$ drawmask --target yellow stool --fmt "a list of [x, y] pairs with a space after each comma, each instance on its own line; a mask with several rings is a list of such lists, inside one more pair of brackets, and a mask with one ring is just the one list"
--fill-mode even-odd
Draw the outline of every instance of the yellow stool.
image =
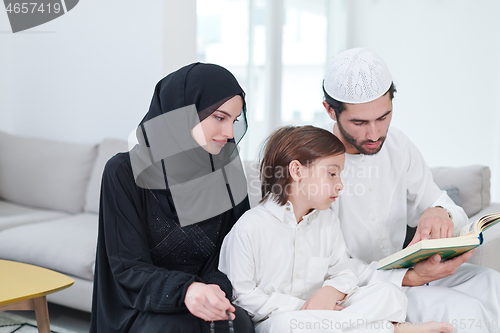
[[74, 280], [60, 273], [51, 270], [36, 266], [17, 262], [0, 259], [0, 312], [10, 310], [34, 310], [35, 314], [39, 333], [50, 333], [50, 327], [48, 310], [47, 306], [46, 295], [62, 290], [71, 286], [74, 282]]

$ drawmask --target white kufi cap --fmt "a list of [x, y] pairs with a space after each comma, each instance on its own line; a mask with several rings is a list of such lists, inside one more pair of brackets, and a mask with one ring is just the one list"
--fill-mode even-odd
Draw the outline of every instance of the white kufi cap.
[[354, 48], [340, 53], [332, 59], [328, 65], [324, 81], [324, 88], [327, 94], [336, 100], [346, 103], [356, 104], [370, 102], [384, 95], [389, 89], [392, 82], [392, 77], [386, 65], [378, 55], [371, 51], [365, 48]]

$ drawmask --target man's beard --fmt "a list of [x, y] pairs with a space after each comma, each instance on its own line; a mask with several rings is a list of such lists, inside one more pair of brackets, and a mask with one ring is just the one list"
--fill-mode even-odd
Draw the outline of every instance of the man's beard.
[[[339, 121], [336, 121], [337, 125], [340, 132], [345, 140], [362, 154], [367, 155], [373, 155], [378, 153], [381, 149], [383, 145], [386, 138], [386, 136], [382, 137], [381, 137], [376, 141], [367, 140], [362, 142], [358, 143], [355, 138], [346, 132], [342, 126]], [[366, 143], [374, 143], [376, 142], [380, 142], [380, 144], [377, 148], [373, 149], [364, 148], [363, 145]]]

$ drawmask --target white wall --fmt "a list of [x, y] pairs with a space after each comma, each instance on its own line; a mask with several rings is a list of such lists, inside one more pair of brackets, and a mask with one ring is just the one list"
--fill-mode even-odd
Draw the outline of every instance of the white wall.
[[492, 192], [494, 200], [500, 201], [500, 19], [500, 2], [493, 0], [406, 0], [349, 0], [348, 47], [365, 46], [379, 53], [389, 66], [398, 90], [394, 103], [393, 125], [403, 130], [420, 149], [430, 166], [460, 166], [472, 164], [486, 164], [492, 169]]
[[[13, 133], [70, 141], [97, 142], [106, 137], [126, 138], [147, 112], [155, 83], [166, 74], [196, 59], [196, 0], [150, 0], [145, 3], [129, 0], [84, 0], [64, 16], [28, 31], [12, 34], [6, 12], [0, 9], [0, 129]], [[493, 0], [343, 0], [340, 7], [347, 7], [347, 47], [366, 46], [378, 52], [388, 63], [398, 87], [393, 125], [403, 129], [418, 146], [431, 166], [450, 165], [487, 164], [492, 170], [493, 199], [500, 201], [500, 22], [500, 2]]]
[[163, 19], [163, 57], [163, 72], [165, 76], [183, 66], [197, 61], [196, 36], [196, 22], [197, 18], [196, 9], [196, 0], [164, 0]]
[[[126, 138], [137, 125], [148, 109], [156, 82], [169, 72], [196, 60], [195, 41], [196, 14], [195, 1], [151, 0], [146, 2], [110, 0], [105, 1], [87, 0], [80, 1], [76, 7], [58, 19], [26, 31], [12, 34], [6, 12], [0, 9], [0, 130], [18, 134], [80, 142], [97, 142], [106, 137]], [[173, 13], [187, 13], [191, 13], [173, 21]]]

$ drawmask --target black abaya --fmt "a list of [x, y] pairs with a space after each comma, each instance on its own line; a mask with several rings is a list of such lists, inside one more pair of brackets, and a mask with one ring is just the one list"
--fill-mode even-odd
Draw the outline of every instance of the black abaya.
[[[138, 179], [131, 158], [132, 151], [128, 153], [120, 153], [111, 158], [106, 165], [102, 178], [99, 220], [99, 229], [90, 333], [137, 332], [151, 333], [186, 332], [210, 332], [209, 323], [191, 314], [183, 303], [187, 289], [193, 281], [217, 285], [225, 292], [228, 299], [232, 299], [232, 286], [226, 276], [218, 270], [219, 254], [223, 239], [237, 220], [249, 207], [248, 197], [241, 201], [234, 202], [229, 184], [226, 185], [233, 204], [231, 209], [193, 224], [181, 226], [167, 181], [168, 167], [166, 171], [164, 161], [152, 165], [153, 173], [143, 173], [143, 179]], [[237, 83], [229, 82], [227, 75], [214, 65], [203, 67], [199, 64], [187, 66], [163, 79], [157, 86], [149, 112], [141, 123], [192, 102], [205, 113], [204, 118], [230, 97], [244, 94]], [[236, 307], [235, 333], [253, 332], [252, 321], [244, 310]], [[228, 145], [226, 151], [221, 153], [218, 160], [210, 155], [209, 172], [222, 168], [234, 159], [235, 150]], [[205, 69], [209, 69], [212, 76], [219, 73], [224, 86], [218, 85], [208, 90], [203, 74]], [[148, 188], [148, 181], [158, 181], [158, 169], [164, 182], [164, 188]], [[228, 332], [228, 321], [216, 322], [216, 332]], [[135, 151], [146, 151], [151, 148], [145, 136]], [[193, 178], [207, 173], [206, 166], [194, 167]], [[183, 163], [187, 163], [193, 155], [192, 151], [182, 158]], [[182, 177], [174, 173], [181, 183], [187, 175], [183, 169]], [[234, 155], [225, 162], [220, 157]], [[189, 74], [193, 67], [193, 79], [189, 81]], [[196, 164], [199, 160], [195, 158], [192, 163]], [[198, 149], [194, 157], [201, 154]]]
[[[189, 313], [183, 302], [187, 288], [193, 281], [218, 284], [230, 300], [232, 294], [231, 284], [225, 275], [217, 270], [218, 256], [223, 239], [234, 223], [250, 206], [246, 199], [232, 210], [204, 222], [181, 228], [172, 217], [174, 212], [168, 209], [171, 202], [167, 191], [150, 191], [139, 187], [134, 183], [128, 153], [122, 153], [113, 157], [107, 164], [103, 175], [99, 231], [92, 319], [90, 332], [108, 333], [115, 332], [141, 332], [148, 333], [163, 332], [209, 332], [209, 324]], [[244, 311], [237, 309], [235, 323], [236, 332], [253, 332], [251, 320]], [[220, 332], [227, 332], [227, 322], [217, 323]]]

